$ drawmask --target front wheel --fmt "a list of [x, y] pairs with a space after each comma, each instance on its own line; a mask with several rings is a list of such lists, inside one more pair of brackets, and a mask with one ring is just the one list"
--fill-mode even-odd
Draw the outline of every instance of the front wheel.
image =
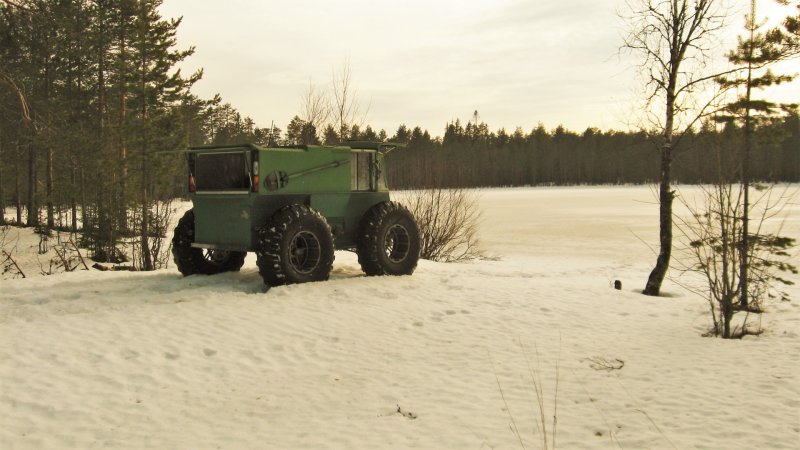
[[369, 276], [380, 275], [409, 275], [413, 273], [418, 263], [420, 247], [419, 229], [411, 213], [403, 206], [394, 202], [387, 201], [375, 205], [367, 211], [361, 220], [357, 233], [357, 249], [358, 259], [363, 271]]
[[331, 271], [334, 258], [333, 238], [330, 227], [320, 213], [304, 205], [290, 205], [276, 212], [260, 231], [257, 252], [257, 266], [266, 285], [273, 286], [327, 280]]
[[172, 251], [175, 263], [179, 271], [185, 276], [196, 274], [210, 275], [230, 271], [238, 271], [244, 263], [246, 252], [194, 248], [190, 245], [194, 242], [194, 219], [193, 210], [188, 210], [179, 221], [174, 231], [172, 242]]

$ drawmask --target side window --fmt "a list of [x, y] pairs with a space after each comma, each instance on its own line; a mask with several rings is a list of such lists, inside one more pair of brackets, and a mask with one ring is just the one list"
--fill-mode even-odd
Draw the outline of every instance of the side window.
[[351, 189], [354, 191], [366, 191], [373, 190], [372, 161], [375, 156], [371, 153], [352, 152], [351, 173]]

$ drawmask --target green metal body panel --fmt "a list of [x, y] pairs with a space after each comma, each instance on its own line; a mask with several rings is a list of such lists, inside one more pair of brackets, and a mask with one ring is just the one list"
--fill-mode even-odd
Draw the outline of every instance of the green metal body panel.
[[[254, 251], [257, 243], [258, 231], [278, 209], [291, 204], [305, 204], [317, 210], [325, 217], [332, 229], [336, 249], [349, 249], [355, 247], [355, 233], [359, 222], [368, 209], [377, 203], [389, 200], [389, 192], [382, 172], [383, 160], [379, 144], [354, 143], [349, 146], [315, 146], [284, 148], [264, 148], [250, 144], [231, 146], [212, 146], [191, 148], [187, 151], [191, 176], [194, 177], [194, 161], [203, 155], [244, 153], [249, 161], [258, 161], [258, 192], [249, 191], [225, 192], [208, 191], [189, 193], [194, 206], [195, 228], [195, 246], [240, 251]], [[356, 158], [368, 158], [370, 183], [367, 187], [359, 186], [361, 190], [353, 190], [356, 176], [353, 171]], [[254, 164], [250, 164], [250, 174], [252, 180]], [[270, 175], [275, 182], [270, 189]], [[362, 159], [359, 167], [367, 167]]]

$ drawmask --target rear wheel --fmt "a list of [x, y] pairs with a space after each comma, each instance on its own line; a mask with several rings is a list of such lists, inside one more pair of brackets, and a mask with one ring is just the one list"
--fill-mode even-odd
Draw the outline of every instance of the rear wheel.
[[244, 263], [246, 252], [195, 248], [190, 245], [194, 242], [194, 219], [193, 210], [188, 210], [179, 221], [174, 233], [172, 241], [172, 251], [175, 263], [179, 271], [185, 276], [196, 274], [204, 274], [208, 275], [231, 271], [238, 271]]
[[290, 205], [276, 212], [259, 233], [259, 240], [257, 252], [257, 266], [266, 285], [273, 286], [327, 280], [331, 271], [334, 258], [333, 238], [330, 227], [320, 213], [304, 205]]
[[408, 275], [412, 274], [418, 263], [420, 248], [419, 229], [412, 215], [406, 208], [399, 204], [387, 201], [377, 204], [370, 208], [361, 220], [357, 234], [357, 249], [358, 259], [363, 271], [368, 275]]

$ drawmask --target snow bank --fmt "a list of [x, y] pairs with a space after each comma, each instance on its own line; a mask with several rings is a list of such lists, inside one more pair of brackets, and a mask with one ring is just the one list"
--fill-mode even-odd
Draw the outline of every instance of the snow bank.
[[[643, 241], [657, 242], [657, 207], [647, 187], [488, 190], [481, 193], [484, 215], [482, 238], [487, 252], [503, 259], [465, 264], [441, 264], [422, 261], [413, 277], [373, 278], [362, 277], [354, 254], [338, 251], [330, 282], [264, 289], [251, 254], [240, 273], [182, 278], [174, 269], [148, 273], [83, 272], [0, 282], [0, 448], [521, 448], [514, 426], [528, 449], [542, 447], [533, 378], [541, 378], [549, 439], [552, 415], [558, 414], [557, 448], [795, 448], [800, 434], [800, 387], [797, 361], [800, 356], [800, 290], [793, 288], [795, 302], [771, 304], [763, 320], [768, 333], [736, 342], [701, 337], [709, 322], [704, 301], [667, 282], [667, 299], [639, 295], [654, 258]], [[800, 214], [794, 205], [783, 232], [800, 238]], [[614, 279], [623, 280], [623, 291], [611, 288]]]

